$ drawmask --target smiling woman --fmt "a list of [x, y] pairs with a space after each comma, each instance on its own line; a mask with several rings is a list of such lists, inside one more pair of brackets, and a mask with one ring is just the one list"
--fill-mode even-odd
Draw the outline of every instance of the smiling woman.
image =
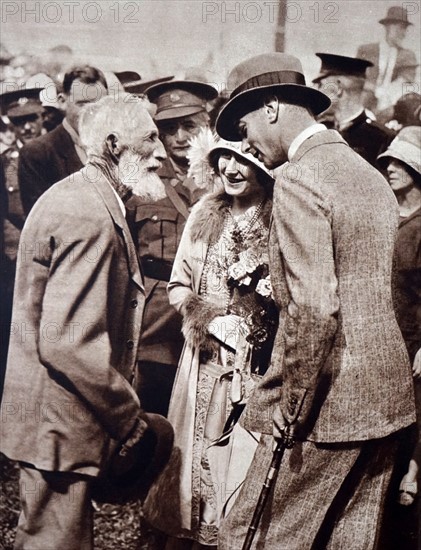
[[[169, 411], [169, 418], [175, 428], [175, 449], [169, 466], [148, 497], [144, 508], [145, 516], [153, 526], [173, 537], [183, 539], [182, 547], [216, 546], [220, 519], [225, 507], [230, 508], [236, 497], [236, 490], [243, 480], [257, 444], [257, 435], [242, 429], [237, 423], [255, 383], [267, 369], [277, 322], [277, 312], [272, 300], [268, 267], [268, 230], [272, 204], [273, 178], [266, 168], [250, 154], [243, 154], [238, 143], [219, 141], [211, 146], [204, 172], [213, 171], [215, 192], [206, 195], [194, 208], [187, 223], [177, 254], [169, 286], [169, 300], [183, 316], [183, 332], [186, 342], [181, 358]], [[168, 548], [177, 543], [171, 538]]]

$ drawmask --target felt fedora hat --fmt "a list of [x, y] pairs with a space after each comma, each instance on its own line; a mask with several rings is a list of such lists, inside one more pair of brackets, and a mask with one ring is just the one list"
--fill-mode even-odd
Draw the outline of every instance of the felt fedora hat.
[[227, 88], [230, 92], [229, 100], [222, 109], [216, 121], [216, 129], [219, 135], [228, 141], [237, 141], [241, 140], [237, 127], [238, 120], [245, 114], [260, 107], [262, 96], [272, 92], [290, 103], [301, 105], [309, 108], [316, 116], [330, 107], [330, 99], [320, 91], [307, 86], [300, 61], [294, 56], [284, 53], [277, 52], [258, 55], [239, 64], [229, 73]]
[[93, 483], [92, 499], [101, 503], [123, 503], [136, 499], [144, 499], [153, 483], [162, 471], [170, 457], [173, 446], [174, 434], [172, 426], [167, 419], [160, 415], [151, 413], [144, 413], [144, 419], [149, 426], [137, 444], [124, 456], [120, 456], [120, 448], [116, 449], [103, 472]]
[[401, 23], [407, 26], [412, 25], [408, 18], [408, 13], [405, 7], [399, 6], [391, 6], [388, 10], [386, 17], [379, 20], [379, 23], [386, 25], [392, 23]]

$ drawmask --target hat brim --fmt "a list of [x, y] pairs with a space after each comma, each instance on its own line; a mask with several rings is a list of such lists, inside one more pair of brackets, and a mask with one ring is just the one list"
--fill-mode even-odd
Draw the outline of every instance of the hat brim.
[[394, 159], [399, 161], [406, 165], [417, 173], [421, 175], [421, 164], [413, 161], [414, 160], [409, 159], [406, 155], [399, 151], [393, 150], [388, 150], [381, 154], [377, 158], [377, 162], [381, 169], [385, 169], [390, 161]]
[[385, 25], [385, 24], [396, 23], [400, 23], [406, 26], [409, 26], [414, 24], [408, 21], [403, 21], [402, 19], [388, 18], [384, 18], [380, 20], [379, 19], [379, 23]]
[[186, 106], [172, 107], [164, 110], [158, 113], [154, 117], [154, 121], [161, 121], [175, 119], [193, 115], [207, 110], [204, 107], [200, 105], [194, 106]]
[[196, 95], [208, 101], [215, 99], [218, 95], [218, 91], [212, 85], [197, 81], [189, 80], [171, 80], [171, 81], [155, 84], [147, 88], [145, 92], [151, 102], [155, 101], [157, 97], [166, 92], [175, 89], [181, 89]]
[[148, 88], [165, 82], [172, 81], [175, 76], [171, 75], [170, 76], [162, 77], [154, 79], [148, 80], [139, 80], [135, 82], [131, 82], [124, 85], [124, 89], [127, 93], [138, 94], [144, 94]]
[[244, 153], [227, 143], [228, 144], [217, 144], [212, 147], [208, 154], [208, 159], [211, 166], [212, 166], [216, 173], [218, 173], [218, 161], [219, 157], [224, 151], [228, 151], [233, 153], [243, 159], [247, 162], [253, 165], [258, 170], [264, 173], [268, 177], [274, 181], [273, 174], [256, 158], [250, 153]]
[[237, 127], [238, 120], [246, 114], [260, 107], [262, 96], [272, 93], [291, 103], [308, 107], [313, 113], [316, 116], [328, 109], [331, 104], [329, 97], [318, 90], [307, 86], [296, 84], [277, 84], [255, 88], [241, 92], [224, 105], [217, 118], [215, 127], [218, 134], [223, 138], [229, 141], [241, 141], [242, 139]]
[[119, 456], [119, 448], [114, 453], [104, 473], [93, 482], [93, 497], [97, 502], [121, 504], [136, 499], [144, 499], [153, 483], [165, 467], [170, 457], [173, 446], [174, 436], [173, 428], [167, 419], [160, 415], [151, 413], [144, 413], [144, 418], [148, 424], [148, 428], [143, 436], [125, 457]]

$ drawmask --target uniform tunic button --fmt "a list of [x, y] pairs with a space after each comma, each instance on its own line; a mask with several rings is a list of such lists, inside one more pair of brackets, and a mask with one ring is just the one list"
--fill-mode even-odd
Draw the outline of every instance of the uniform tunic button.
[[158, 216], [157, 215], [153, 215], [151, 219], [154, 221], [157, 221], [158, 220]]
[[128, 340], [126, 343], [127, 348], [130, 350], [132, 350], [134, 347], [134, 342], [132, 340]]
[[133, 299], [130, 304], [133, 309], [137, 308], [138, 304], [138, 301], [135, 299]]

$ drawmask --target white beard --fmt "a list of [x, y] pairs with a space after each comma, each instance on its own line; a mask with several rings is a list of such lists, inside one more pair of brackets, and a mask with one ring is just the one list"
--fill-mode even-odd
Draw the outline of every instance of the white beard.
[[139, 154], [126, 150], [122, 155], [119, 164], [119, 178], [121, 183], [133, 191], [133, 194], [144, 200], [148, 200], [155, 201], [160, 200], [166, 197], [165, 186], [155, 171], [149, 169], [148, 160], [143, 159]]

